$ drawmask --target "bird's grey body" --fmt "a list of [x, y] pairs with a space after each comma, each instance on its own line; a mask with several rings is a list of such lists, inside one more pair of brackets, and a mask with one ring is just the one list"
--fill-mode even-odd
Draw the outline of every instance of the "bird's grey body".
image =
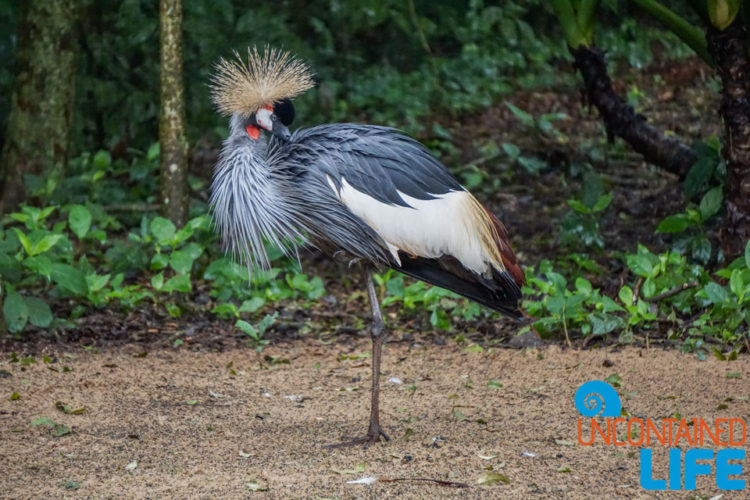
[[[263, 239], [293, 252], [303, 235], [308, 235], [312, 243], [329, 252], [342, 251], [353, 257], [397, 269], [410, 274], [416, 258], [429, 259], [460, 257], [455, 255], [422, 255], [391, 248], [379, 233], [342, 201], [340, 193], [343, 185], [386, 206], [404, 210], [395, 216], [416, 210], [414, 200], [439, 202], [447, 193], [468, 194], [442, 163], [436, 160], [421, 144], [391, 128], [356, 124], [332, 124], [297, 130], [287, 142], [273, 137], [267, 142], [264, 137], [254, 140], [246, 135], [239, 120], [232, 127], [233, 134], [227, 139], [214, 178], [211, 201], [214, 214], [228, 248], [262, 268], [268, 266]], [[500, 297], [493, 299], [472, 293], [464, 288], [455, 291], [503, 312], [512, 311], [520, 293], [518, 286], [502, 268], [488, 274], [468, 271], [478, 283], [480, 291], [491, 290]], [[421, 279], [449, 288], [451, 284], [417, 275]], [[453, 222], [446, 220], [442, 229], [446, 230]], [[446, 266], [435, 266], [431, 275]], [[496, 284], [492, 281], [493, 273], [499, 276]]]
[[[256, 49], [249, 50], [247, 63], [220, 61], [214, 81], [214, 100], [220, 110], [231, 115], [230, 130], [214, 173], [210, 206], [227, 249], [253, 267], [269, 268], [265, 242], [284, 248], [288, 255], [297, 255], [297, 247], [304, 238], [329, 254], [345, 253], [368, 264], [367, 290], [372, 310], [372, 393], [370, 425], [366, 436], [343, 444], [370, 443], [387, 436], [379, 424], [379, 383], [381, 352], [386, 330], [371, 273], [376, 267], [390, 267], [422, 280], [448, 289], [517, 319], [523, 316], [518, 308], [524, 276], [509, 245], [507, 232], [501, 222], [466, 190], [423, 145], [391, 128], [354, 124], [321, 125], [290, 134], [287, 127], [295, 117], [290, 98], [312, 86], [311, 75], [304, 64], [285, 53], [267, 49], [262, 56]], [[268, 141], [261, 129], [273, 134]]]

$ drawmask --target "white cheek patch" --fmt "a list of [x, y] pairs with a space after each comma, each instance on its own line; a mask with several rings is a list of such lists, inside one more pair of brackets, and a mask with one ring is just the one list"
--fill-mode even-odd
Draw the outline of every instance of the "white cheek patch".
[[260, 108], [256, 113], [256, 121], [259, 126], [269, 131], [271, 131], [273, 127], [272, 118], [271, 120], [272, 111], [265, 108]]

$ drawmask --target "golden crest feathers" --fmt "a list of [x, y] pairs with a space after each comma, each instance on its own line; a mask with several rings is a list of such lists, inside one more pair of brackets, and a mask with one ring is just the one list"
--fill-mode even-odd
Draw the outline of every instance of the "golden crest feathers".
[[308, 66], [288, 52], [266, 46], [262, 54], [254, 47], [248, 47], [247, 63], [235, 50], [233, 60], [220, 59], [216, 65], [210, 86], [213, 101], [220, 112], [226, 115], [239, 114], [247, 116], [257, 111], [261, 106], [274, 103], [286, 98], [291, 98], [306, 91], [314, 86], [312, 74]]

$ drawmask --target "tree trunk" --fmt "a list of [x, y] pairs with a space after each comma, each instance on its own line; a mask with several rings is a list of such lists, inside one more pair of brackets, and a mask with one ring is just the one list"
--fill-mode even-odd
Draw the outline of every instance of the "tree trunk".
[[161, 164], [160, 185], [160, 203], [162, 215], [175, 223], [178, 227], [184, 225], [188, 217], [188, 191], [187, 176], [188, 168], [187, 159], [188, 147], [185, 132], [185, 109], [183, 79], [182, 22], [182, 0], [160, 0], [160, 36], [161, 56], [160, 83], [161, 93], [160, 100], [161, 104], [159, 122], [160, 160]]
[[615, 137], [620, 137], [648, 161], [664, 169], [677, 175], [680, 179], [684, 178], [690, 168], [695, 162], [697, 158], [694, 152], [679, 140], [667, 136], [648, 123], [643, 116], [639, 115], [619, 97], [612, 87], [612, 82], [608, 75], [602, 51], [592, 47], [583, 46], [571, 50], [575, 60], [575, 66], [580, 72], [584, 83], [586, 100], [597, 108], [604, 122], [609, 141], [613, 141]]
[[37, 176], [47, 191], [53, 190], [56, 183], [64, 174], [69, 149], [76, 65], [77, 40], [76, 29], [78, 6], [76, 0], [21, 1], [16, 66], [16, 78], [12, 95], [6, 136], [0, 160], [0, 212], [15, 210], [27, 197], [25, 179], [27, 175]]
[[750, 62], [745, 48], [746, 32], [740, 18], [722, 32], [714, 28], [709, 28], [707, 38], [711, 54], [716, 62], [717, 70], [722, 81], [722, 96], [719, 111], [724, 123], [725, 131], [722, 150], [727, 166], [727, 175], [725, 191], [725, 212], [724, 222], [720, 232], [720, 238], [724, 255], [731, 260], [741, 255], [750, 236]]

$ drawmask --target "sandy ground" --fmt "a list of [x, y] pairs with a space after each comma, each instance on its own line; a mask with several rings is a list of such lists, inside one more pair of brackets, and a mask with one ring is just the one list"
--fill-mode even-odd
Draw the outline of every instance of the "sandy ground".
[[[10, 353], [0, 353], [0, 498], [606, 498], [707, 498], [723, 492], [725, 498], [749, 498], [750, 494], [718, 491], [712, 478], [699, 478], [697, 491], [655, 494], [640, 488], [638, 448], [578, 444], [574, 391], [584, 381], [619, 374], [623, 407], [632, 416], [662, 419], [679, 412], [684, 418], [750, 418], [750, 356], [727, 362], [657, 349], [627, 348], [574, 351], [551, 347], [540, 350], [487, 349], [468, 353], [463, 344], [423, 345], [400, 342], [387, 344], [383, 368], [382, 423], [393, 440], [364, 449], [360, 447], [326, 450], [322, 446], [365, 431], [369, 405], [369, 358], [357, 356], [369, 350], [369, 343], [353, 339], [343, 346], [304, 340], [266, 348], [261, 354], [246, 348], [222, 352], [190, 351], [185, 346], [155, 350], [142, 357], [143, 345], [126, 345], [110, 350], [50, 354], [54, 361], [28, 364], [10, 362]], [[58, 438], [50, 428], [29, 423], [44, 416], [73, 430]], [[667, 450], [654, 449], [655, 477], [666, 477]], [[510, 480], [487, 486], [477, 483], [491, 469]], [[346, 483], [364, 476], [403, 480], [365, 485]], [[462, 489], [413, 478], [466, 483]], [[86, 412], [74, 414], [56, 408], [57, 401]], [[750, 483], [750, 459], [746, 459], [744, 478]], [[249, 482], [268, 491], [250, 492]], [[491, 379], [502, 386], [487, 387]], [[14, 391], [21, 399], [9, 400]]]

